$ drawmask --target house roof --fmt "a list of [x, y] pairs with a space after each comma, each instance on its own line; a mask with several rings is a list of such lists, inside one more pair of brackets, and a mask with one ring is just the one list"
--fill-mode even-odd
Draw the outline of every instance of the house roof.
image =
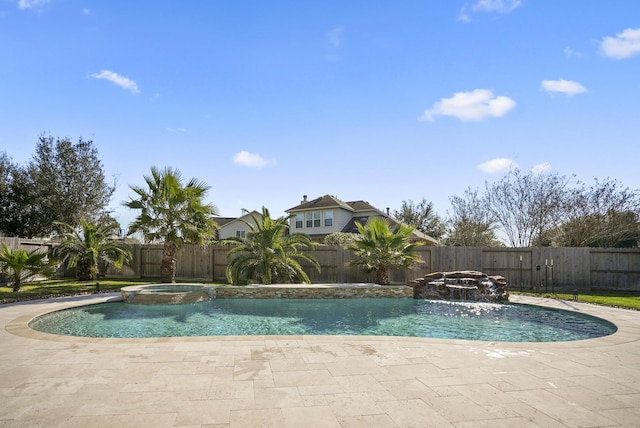
[[263, 215], [257, 211], [254, 210], [250, 212], [246, 212], [240, 217], [215, 217], [214, 219], [218, 225], [221, 227], [234, 222], [239, 221], [250, 221], [252, 218], [252, 216], [259, 218]]
[[384, 215], [381, 211], [367, 202], [365, 201], [359, 200], [357, 201], [347, 202], [348, 205], [353, 208], [354, 211], [368, 211], [373, 210], [378, 212], [382, 215]]
[[331, 195], [326, 195], [307, 201], [305, 195], [304, 200], [298, 205], [285, 211], [288, 213], [295, 211], [301, 211], [312, 210], [322, 208], [339, 207], [352, 212], [365, 211], [375, 211], [383, 215], [385, 214], [367, 202], [362, 200], [347, 202], [342, 201]]
[[214, 220], [219, 227], [224, 225], [237, 219], [237, 217], [214, 217]]
[[353, 208], [349, 204], [342, 201], [330, 195], [326, 195], [312, 200], [306, 201], [306, 194], [303, 201], [300, 204], [285, 211], [285, 212], [289, 213], [293, 211], [311, 210], [321, 208], [336, 207], [336, 206], [353, 212]]

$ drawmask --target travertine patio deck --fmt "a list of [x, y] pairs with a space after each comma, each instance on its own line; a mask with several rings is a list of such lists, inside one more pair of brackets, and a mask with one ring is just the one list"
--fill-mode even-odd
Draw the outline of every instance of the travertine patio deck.
[[305, 336], [213, 337], [144, 339], [96, 339], [55, 336], [32, 331], [26, 324], [35, 315], [71, 305], [91, 303], [119, 297], [115, 294], [19, 303], [0, 306], [0, 426], [5, 427], [298, 427], [619, 427], [640, 426], [640, 312], [534, 298], [512, 297], [513, 301], [573, 309], [609, 319], [620, 328], [614, 335], [597, 339], [559, 343], [498, 343], [456, 340], [388, 337]]

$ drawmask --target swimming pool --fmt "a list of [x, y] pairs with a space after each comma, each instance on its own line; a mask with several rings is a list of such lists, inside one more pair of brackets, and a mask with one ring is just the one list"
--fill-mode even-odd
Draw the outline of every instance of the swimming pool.
[[181, 305], [132, 305], [120, 302], [103, 303], [66, 309], [42, 315], [33, 319], [29, 324], [32, 329], [48, 333], [76, 336], [122, 338], [208, 336], [281, 335], [343, 335], [398, 336], [514, 342], [549, 342], [579, 340], [609, 335], [617, 330], [615, 325], [605, 320], [580, 313], [531, 305], [385, 298], [360, 298], [356, 299], [216, 299], [206, 302]]

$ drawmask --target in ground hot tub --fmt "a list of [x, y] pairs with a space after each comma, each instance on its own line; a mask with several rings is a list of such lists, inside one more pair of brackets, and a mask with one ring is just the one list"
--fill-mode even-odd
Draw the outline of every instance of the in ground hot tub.
[[152, 284], [148, 285], [130, 286], [121, 288], [121, 294], [124, 302], [134, 304], [179, 304], [194, 303], [208, 301], [215, 298], [215, 291], [214, 287], [205, 285], [182, 284]]

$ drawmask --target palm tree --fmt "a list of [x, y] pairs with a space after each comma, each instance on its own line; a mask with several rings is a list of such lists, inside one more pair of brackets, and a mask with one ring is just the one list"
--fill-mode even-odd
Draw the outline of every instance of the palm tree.
[[39, 274], [46, 276], [52, 276], [55, 272], [55, 262], [48, 259], [48, 254], [40, 252], [36, 250], [29, 252], [23, 249], [10, 250], [5, 243], [2, 243], [2, 252], [0, 252], [0, 270], [2, 273], [10, 276], [14, 292], [20, 291], [22, 282]]
[[212, 217], [218, 213], [214, 205], [204, 203], [203, 200], [209, 188], [205, 183], [193, 178], [183, 186], [181, 174], [178, 170], [168, 167], [162, 170], [152, 166], [151, 174], [144, 177], [148, 188], [136, 186], [129, 186], [139, 197], [123, 204], [132, 209], [140, 210], [140, 214], [129, 227], [128, 235], [141, 231], [146, 242], [163, 242], [163, 253], [161, 265], [161, 283], [175, 282], [176, 266], [175, 253], [180, 246], [186, 243], [202, 244], [215, 236], [216, 224]]
[[132, 257], [131, 251], [122, 243], [109, 237], [120, 227], [115, 220], [99, 225], [90, 224], [82, 217], [79, 229], [69, 224], [57, 222], [61, 229], [66, 231], [61, 236], [62, 240], [60, 244], [54, 248], [54, 253], [61, 261], [67, 261], [70, 268], [77, 267], [77, 276], [80, 281], [87, 281], [96, 279], [98, 275], [98, 261], [103, 261], [107, 264], [112, 264], [119, 270], [125, 262], [129, 262]]
[[375, 284], [390, 285], [388, 268], [409, 268], [414, 264], [419, 261], [419, 257], [415, 254], [416, 247], [423, 244], [419, 242], [412, 242], [410, 238], [414, 228], [405, 224], [400, 223], [391, 232], [388, 221], [380, 217], [374, 217], [369, 220], [364, 227], [360, 222], [356, 223], [360, 236], [347, 248], [354, 252], [355, 258], [350, 262], [354, 266], [360, 266], [367, 272], [375, 271]]
[[239, 220], [248, 226], [250, 230], [246, 234], [246, 238], [230, 238], [221, 242], [225, 244], [238, 244], [227, 253], [229, 258], [233, 257], [227, 266], [226, 271], [227, 278], [230, 283], [235, 285], [239, 284], [241, 276], [264, 284], [281, 283], [311, 283], [297, 259], [302, 259], [312, 263], [315, 268], [320, 271], [319, 263], [312, 257], [301, 252], [300, 249], [310, 248], [315, 245], [307, 235], [301, 234], [295, 234], [287, 235], [289, 217], [280, 217], [276, 219], [272, 219], [268, 210], [263, 207], [261, 216], [250, 213], [252, 221]]

